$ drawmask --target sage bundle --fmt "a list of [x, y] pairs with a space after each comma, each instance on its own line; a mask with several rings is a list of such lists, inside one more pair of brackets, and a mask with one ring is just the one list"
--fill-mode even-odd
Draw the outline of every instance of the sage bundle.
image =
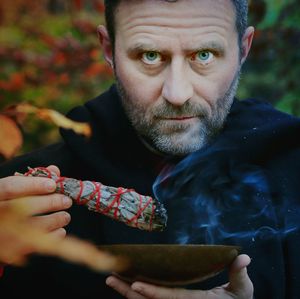
[[99, 182], [89, 181], [83, 181], [72, 178], [57, 176], [55, 172], [51, 172], [47, 168], [41, 167], [35, 168], [27, 168], [30, 170], [23, 175], [30, 176], [47, 177], [52, 179], [57, 183], [56, 193], [60, 193], [70, 197], [76, 204], [83, 205], [92, 211], [103, 214], [118, 221], [122, 222], [129, 226], [149, 231], [161, 231], [166, 227], [167, 217], [166, 209], [164, 207], [157, 199], [137, 193], [134, 189], [129, 189], [121, 187], [115, 187], [103, 185]]

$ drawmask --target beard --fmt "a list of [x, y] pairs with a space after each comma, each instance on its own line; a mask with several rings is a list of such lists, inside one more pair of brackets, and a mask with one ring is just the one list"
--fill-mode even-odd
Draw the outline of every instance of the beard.
[[[226, 93], [215, 102], [210, 111], [200, 103], [194, 103], [189, 100], [179, 107], [171, 104], [167, 100], [159, 101], [151, 106], [145, 106], [141, 100], [130, 95], [125, 86], [115, 72], [118, 91], [120, 95], [123, 107], [129, 120], [138, 134], [151, 148], [164, 154], [182, 156], [198, 150], [206, 146], [214, 136], [218, 134], [223, 127], [237, 91], [240, 75], [240, 67], [234, 77]], [[165, 118], [176, 118], [190, 116], [195, 117], [192, 122], [169, 121]]]

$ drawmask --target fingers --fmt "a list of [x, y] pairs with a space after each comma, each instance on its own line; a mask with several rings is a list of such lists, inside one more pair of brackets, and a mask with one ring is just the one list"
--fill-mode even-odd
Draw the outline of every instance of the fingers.
[[244, 299], [242, 298], [248, 299], [253, 297], [253, 285], [247, 273], [247, 269], [246, 267], [250, 264], [251, 260], [249, 256], [244, 254], [237, 256], [230, 268], [229, 277], [229, 281], [230, 281], [227, 287], [227, 290], [239, 296], [237, 297], [242, 299]]
[[[63, 195], [54, 193], [56, 188], [56, 184], [54, 180], [48, 178], [19, 176], [16, 175], [0, 179], [0, 198], [1, 204], [12, 205], [15, 203], [23, 207], [28, 215], [33, 215], [53, 212], [69, 208], [72, 204], [71, 199]], [[48, 169], [58, 174], [60, 174], [59, 168], [51, 164]]]
[[207, 291], [200, 291], [188, 290], [176, 288], [170, 288], [152, 285], [147, 283], [138, 282], [134, 282], [131, 286], [125, 282], [113, 276], [111, 276], [106, 279], [106, 284], [111, 287], [119, 293], [126, 298], [131, 299], [194, 299], [207, 298]]
[[55, 238], [60, 239], [62, 239], [66, 237], [66, 230], [64, 228], [61, 228], [57, 229], [49, 233], [49, 234]]
[[230, 271], [238, 271], [246, 267], [250, 264], [251, 260], [249, 256], [245, 254], [241, 254], [235, 259], [231, 266]]
[[56, 194], [44, 195], [39, 195], [21, 198], [11, 201], [18, 202], [20, 205], [27, 206], [27, 213], [30, 215], [34, 215], [52, 212], [63, 210], [70, 208], [72, 204], [72, 200], [68, 197], [64, 195], [58, 194], [54, 193]]
[[149, 299], [196, 299], [203, 298], [199, 295], [201, 295], [202, 291], [189, 291], [184, 289], [176, 288], [170, 288], [152, 285], [147, 283], [137, 282], [136, 282], [132, 284], [131, 289]]
[[110, 287], [112, 288], [124, 297], [130, 299], [148, 299], [143, 296], [132, 290], [130, 285], [127, 283], [113, 276], [111, 276], [106, 279], [106, 284]]
[[130, 285], [115, 277], [111, 276], [107, 279], [106, 283], [118, 292], [123, 296], [129, 299], [184, 299], [217, 298], [228, 298], [251, 299], [253, 298], [253, 286], [246, 269], [250, 262], [249, 256], [245, 255], [240, 255], [235, 260], [231, 266], [230, 271], [230, 282], [225, 286], [216, 288], [209, 291], [196, 290], [187, 290], [183, 289], [162, 287], [140, 282], [135, 282], [130, 286]]
[[69, 224], [71, 218], [70, 214], [64, 211], [60, 211], [60, 212], [53, 213], [49, 215], [33, 217], [30, 221], [33, 225], [43, 230], [48, 232], [52, 232], [60, 229]]
[[48, 194], [54, 192], [56, 188], [56, 184], [54, 180], [48, 178], [34, 177], [14, 176], [11, 176], [0, 179], [0, 200], [6, 200], [25, 196], [29, 195]]
[[[20, 175], [16, 175], [0, 179], [0, 200], [6, 200], [31, 195], [46, 194], [54, 192], [56, 188], [56, 184], [53, 180], [48, 178], [34, 177], [28, 177]], [[55, 172], [60, 177], [60, 171], [58, 167], [54, 165], [51, 165], [47, 167], [50, 171]]]

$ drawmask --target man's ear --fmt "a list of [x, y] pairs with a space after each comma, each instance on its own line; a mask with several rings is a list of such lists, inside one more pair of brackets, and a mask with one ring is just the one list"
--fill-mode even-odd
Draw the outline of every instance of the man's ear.
[[243, 37], [242, 42], [241, 64], [243, 64], [245, 61], [247, 57], [251, 47], [254, 35], [254, 27], [251, 26], [246, 29], [246, 30]]
[[102, 47], [103, 52], [105, 60], [109, 63], [109, 64], [113, 69], [113, 51], [111, 42], [109, 37], [108, 32], [105, 26], [101, 25], [97, 27], [98, 38]]

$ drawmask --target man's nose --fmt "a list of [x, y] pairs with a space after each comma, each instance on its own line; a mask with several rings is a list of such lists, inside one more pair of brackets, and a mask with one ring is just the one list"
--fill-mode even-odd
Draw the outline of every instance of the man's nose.
[[190, 81], [189, 76], [189, 71], [186, 66], [182, 63], [175, 62], [169, 66], [167, 72], [162, 90], [162, 95], [164, 99], [170, 103], [175, 106], [182, 106], [186, 102], [192, 98], [193, 94], [193, 87]]

